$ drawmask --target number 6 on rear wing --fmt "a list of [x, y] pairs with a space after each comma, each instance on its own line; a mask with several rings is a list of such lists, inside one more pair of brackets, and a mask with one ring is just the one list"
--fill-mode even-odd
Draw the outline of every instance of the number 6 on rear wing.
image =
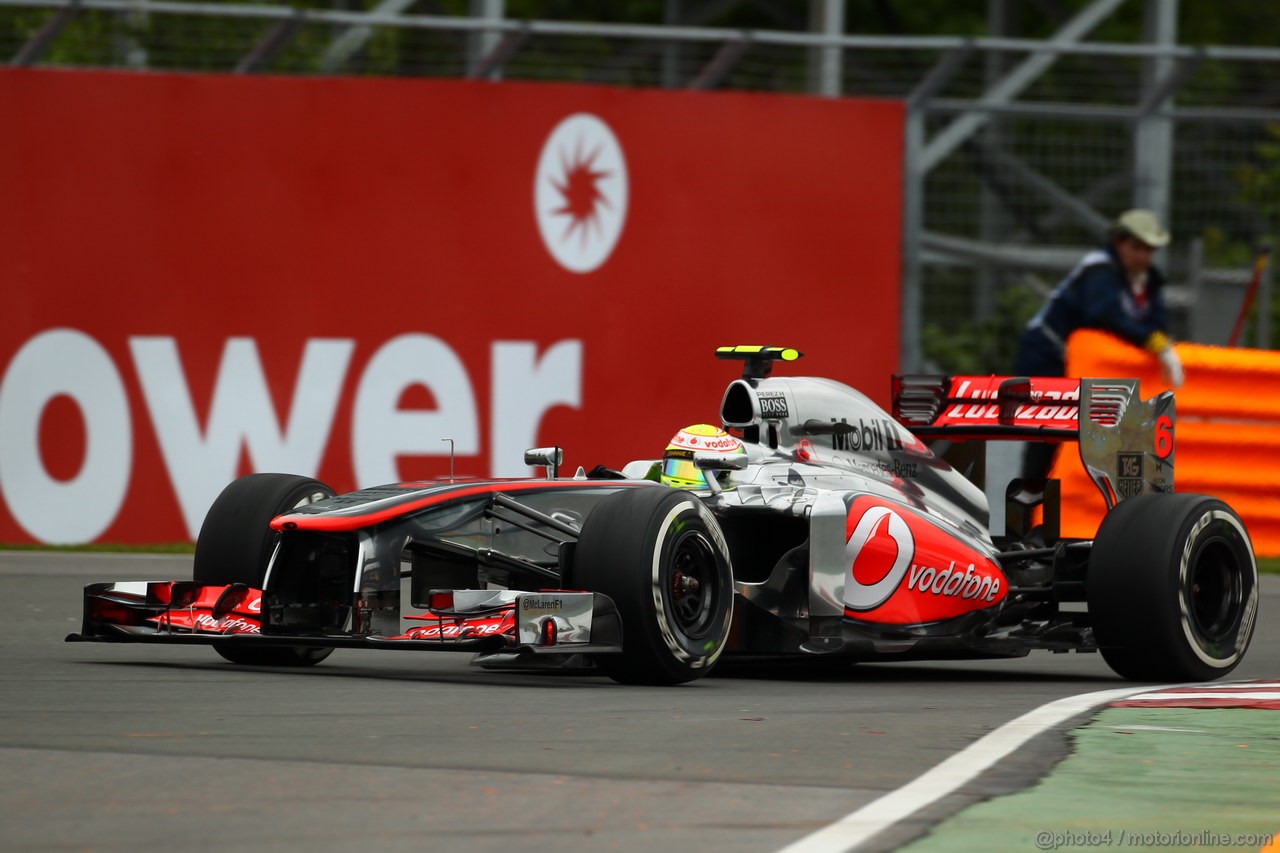
[[1083, 379], [1032, 377], [894, 375], [893, 380], [893, 416], [921, 439], [946, 439], [953, 442], [1003, 440], [1046, 442], [1077, 442], [1082, 465], [1104, 496], [1108, 509], [1138, 494], [1173, 491], [1175, 405], [1173, 392], [1165, 391], [1147, 400], [1141, 400], [1136, 379]]

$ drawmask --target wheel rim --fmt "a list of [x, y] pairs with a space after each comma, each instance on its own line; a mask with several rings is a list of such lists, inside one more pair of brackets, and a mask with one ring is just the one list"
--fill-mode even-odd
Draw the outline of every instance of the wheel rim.
[[1189, 611], [1196, 632], [1210, 642], [1218, 642], [1229, 638], [1239, 625], [1244, 605], [1244, 583], [1243, 572], [1228, 543], [1222, 539], [1216, 538], [1205, 543], [1195, 554], [1188, 582]]
[[303, 496], [292, 506], [288, 508], [294, 510], [298, 509], [333, 496], [330, 492], [316, 490]]
[[689, 638], [697, 638], [709, 632], [714, 620], [714, 606], [717, 593], [719, 564], [714, 547], [700, 532], [690, 532], [681, 537], [674, 545], [668, 567], [666, 587], [670, 610], [676, 627]]

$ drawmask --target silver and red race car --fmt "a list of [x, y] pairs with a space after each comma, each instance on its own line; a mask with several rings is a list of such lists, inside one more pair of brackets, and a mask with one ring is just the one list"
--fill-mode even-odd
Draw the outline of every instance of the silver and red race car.
[[[742, 376], [729, 383], [719, 408], [723, 427], [741, 441], [742, 453], [687, 452], [704, 488], [674, 489], [649, 480], [656, 464], [648, 460], [559, 477], [560, 448], [531, 449], [525, 463], [546, 466], [546, 479], [398, 483], [339, 495], [310, 477], [259, 473], [232, 482], [212, 505], [197, 540], [192, 581], [92, 584], [85, 589], [83, 628], [68, 641], [205, 644], [236, 664], [310, 666], [340, 647], [467, 651], [488, 667], [588, 667], [626, 683], [681, 683], [705, 676], [725, 653], [886, 660], [1018, 657], [1033, 650], [1099, 652], [1119, 675], [1137, 680], [1204, 680], [1226, 675], [1240, 662], [1250, 642], [1259, 603], [1257, 569], [1249, 537], [1236, 512], [1216, 498], [1173, 492], [1174, 400], [1168, 391], [1144, 402], [1134, 380], [894, 376], [892, 414], [847, 385], [823, 378], [773, 376], [773, 366], [800, 357], [793, 348], [723, 347], [717, 356], [743, 362]], [[1093, 540], [1058, 535], [1058, 482], [1011, 482], [1004, 531], [992, 531], [982, 479], [984, 443], [993, 439], [1072, 442], [1110, 508]], [[1038, 505], [1044, 522], [1029, 523]]]

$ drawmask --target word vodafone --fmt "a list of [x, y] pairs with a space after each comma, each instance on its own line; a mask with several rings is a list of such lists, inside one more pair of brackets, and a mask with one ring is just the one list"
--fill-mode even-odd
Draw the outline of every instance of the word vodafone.
[[956, 596], [966, 599], [979, 599], [989, 602], [995, 601], [999, 593], [1001, 584], [1000, 579], [975, 573], [976, 564], [972, 563], [963, 571], [957, 569], [954, 559], [948, 568], [939, 572], [936, 568], [912, 564], [908, 573], [908, 589], [935, 595]]
[[[131, 365], [118, 365], [95, 338], [75, 329], [51, 329], [32, 336], [17, 350], [0, 381], [0, 489], [16, 521], [32, 538], [49, 543], [86, 543], [101, 535], [119, 514], [133, 474], [134, 429], [122, 368], [131, 367], [189, 535], [194, 538], [211, 502], [236, 475], [242, 448], [255, 468], [315, 476], [324, 456], [357, 342], [349, 339], [315, 338], [306, 340], [284, 424], [277, 417], [255, 339], [235, 336], [225, 341], [204, 425], [200, 423], [174, 337], [144, 336], [127, 338]], [[448, 438], [458, 456], [478, 455], [481, 436], [475, 394], [466, 366], [445, 340], [414, 332], [394, 337], [378, 347], [357, 378], [350, 412], [351, 462], [357, 488], [398, 481], [397, 455], [449, 456]], [[541, 416], [553, 406], [580, 407], [582, 379], [582, 341], [561, 339], [542, 352], [530, 341], [493, 341], [490, 347], [490, 476], [527, 476], [522, 451], [534, 445]], [[69, 397], [82, 414], [85, 430], [84, 462], [69, 481], [51, 476], [41, 455], [39, 432], [44, 409], [57, 397]], [[424, 386], [436, 401], [433, 410], [400, 410], [397, 404], [406, 388]]]

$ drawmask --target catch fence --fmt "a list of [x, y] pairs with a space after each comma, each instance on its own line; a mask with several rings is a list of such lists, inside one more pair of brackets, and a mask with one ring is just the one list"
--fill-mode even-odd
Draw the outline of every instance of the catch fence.
[[[1176, 330], [1184, 340], [1224, 344], [1242, 305], [1254, 261], [1280, 227], [1280, 48], [1243, 46], [1193, 46], [1179, 43], [1177, 0], [1076, 0], [1034, 38], [1014, 37], [1028, 27], [1026, 4], [989, 0], [985, 36], [851, 34], [850, 7], [840, 0], [812, 0], [807, 5], [676, 1], [650, 4], [653, 20], [578, 21], [515, 17], [517, 3], [500, 0], [421, 4], [405, 0], [277, 5], [136, 0], [0, 0], [0, 54], [13, 66], [91, 67], [236, 73], [379, 75], [497, 80], [549, 80], [666, 88], [727, 89], [903, 99], [908, 105], [904, 189], [901, 367], [977, 373], [1009, 370], [1017, 329], [1050, 288], [1103, 233], [1114, 213], [1131, 206], [1150, 207], [1170, 223], [1176, 240], [1160, 259], [1170, 273]], [[1269, 277], [1262, 284], [1245, 343], [1267, 348], [1271, 341]], [[1258, 16], [1263, 37], [1268, 4], [1232, 4], [1232, 14]], [[1140, 31], [1139, 40], [1115, 41], [1109, 33]], [[855, 267], [847, 272], [852, 290], [859, 284]], [[728, 19], [742, 26], [707, 26]]]

